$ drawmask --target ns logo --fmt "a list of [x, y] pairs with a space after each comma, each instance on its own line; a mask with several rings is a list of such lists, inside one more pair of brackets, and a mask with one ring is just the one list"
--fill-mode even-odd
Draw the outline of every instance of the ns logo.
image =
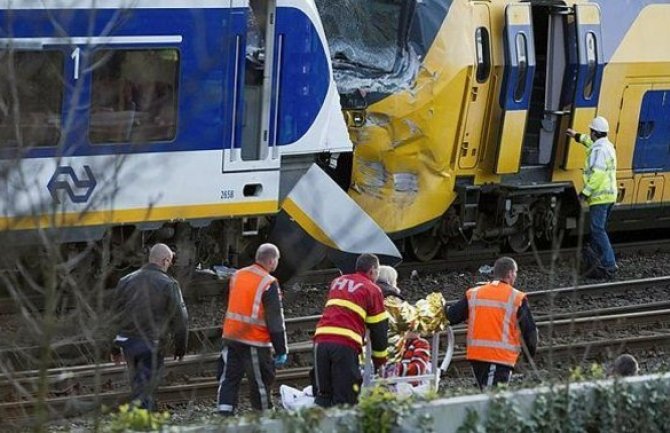
[[89, 165], [83, 165], [84, 172], [83, 176], [79, 177], [71, 166], [58, 166], [49, 181], [47, 187], [54, 202], [60, 204], [62, 199], [66, 196], [74, 203], [86, 203], [89, 199], [97, 185], [97, 181]]

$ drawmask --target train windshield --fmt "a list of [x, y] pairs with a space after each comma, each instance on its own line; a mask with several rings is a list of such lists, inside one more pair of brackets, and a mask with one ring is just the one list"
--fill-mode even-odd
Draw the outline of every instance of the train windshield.
[[317, 5], [329, 43], [335, 76], [340, 92], [344, 93], [356, 89], [365, 89], [369, 91], [381, 91], [396, 88], [398, 80], [406, 81], [406, 74], [412, 55], [410, 48], [406, 44], [405, 31], [402, 24], [408, 11], [407, 0], [344, 0], [340, 1], [326, 0], [316, 0]]

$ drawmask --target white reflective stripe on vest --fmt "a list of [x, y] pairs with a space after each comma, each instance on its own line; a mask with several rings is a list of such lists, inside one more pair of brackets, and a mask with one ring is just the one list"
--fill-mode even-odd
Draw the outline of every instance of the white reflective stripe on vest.
[[[474, 326], [476, 315], [476, 310], [475, 305], [477, 301], [477, 297], [479, 289], [480, 288], [472, 289], [471, 299], [468, 300], [469, 318], [468, 316], [468, 331], [467, 335], [472, 335], [474, 332]], [[469, 345], [469, 340], [468, 343]]]
[[503, 343], [509, 344], [510, 340], [510, 329], [512, 325], [512, 316], [514, 312], [514, 303], [516, 296], [515, 290], [513, 288], [510, 294], [508, 300], [505, 310], [505, 314], [503, 324], [503, 330], [502, 337]]
[[512, 344], [501, 342], [494, 341], [490, 340], [472, 339], [468, 339], [466, 344], [473, 346], [486, 347], [504, 349], [512, 351], [519, 353], [521, 352], [521, 348]]
[[261, 304], [262, 300], [262, 296], [266, 287], [275, 279], [270, 275], [266, 275], [260, 282], [256, 289], [256, 293], [254, 299], [251, 316], [254, 318], [258, 318]]
[[508, 302], [490, 300], [476, 300], [476, 305], [474, 306], [489, 307], [493, 308], [506, 309], [507, 307]]
[[230, 319], [239, 321], [250, 324], [261, 326], [266, 326], [265, 320], [242, 315], [237, 313], [230, 312], [226, 312], [226, 319]]

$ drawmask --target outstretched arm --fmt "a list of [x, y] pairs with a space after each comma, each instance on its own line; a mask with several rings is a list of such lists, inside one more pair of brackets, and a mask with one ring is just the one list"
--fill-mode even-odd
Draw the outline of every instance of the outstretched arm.
[[464, 297], [455, 304], [448, 307], [445, 306], [445, 313], [448, 320], [450, 324], [458, 324], [463, 322], [468, 319], [468, 304], [467, 297]]

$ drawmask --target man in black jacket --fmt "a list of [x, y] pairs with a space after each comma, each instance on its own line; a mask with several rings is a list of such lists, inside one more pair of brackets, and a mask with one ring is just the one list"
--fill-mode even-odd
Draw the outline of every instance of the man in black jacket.
[[187, 347], [188, 327], [188, 314], [178, 282], [166, 273], [173, 261], [174, 254], [167, 245], [159, 243], [151, 248], [148, 263], [140, 269], [122, 278], [117, 285], [115, 296], [115, 323], [119, 330], [115, 340], [116, 347], [111, 356], [117, 364], [125, 357], [131, 383], [131, 400], [137, 403], [140, 407], [151, 410], [157, 410], [153, 394], [159, 384], [163, 365], [163, 353], [161, 349], [161, 340], [169, 333], [173, 334], [175, 353], [175, 359], [182, 360]]

